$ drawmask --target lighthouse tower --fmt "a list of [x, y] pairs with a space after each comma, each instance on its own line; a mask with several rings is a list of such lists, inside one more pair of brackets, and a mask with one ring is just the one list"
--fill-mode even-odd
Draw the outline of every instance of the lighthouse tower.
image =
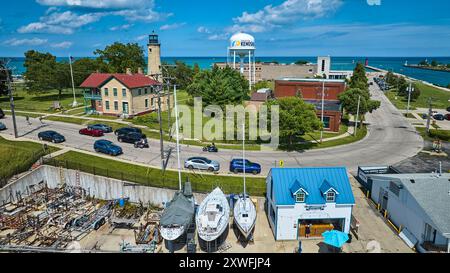
[[[161, 65], [160, 48], [160, 44], [158, 39], [158, 35], [153, 31], [152, 30], [152, 34], [149, 35], [148, 50], [148, 64], [147, 75], [152, 76], [150, 75], [161, 74]], [[156, 75], [155, 78], [157, 78]]]

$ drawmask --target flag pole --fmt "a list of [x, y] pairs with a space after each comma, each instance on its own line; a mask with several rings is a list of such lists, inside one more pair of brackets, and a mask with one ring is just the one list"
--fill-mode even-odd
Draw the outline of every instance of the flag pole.
[[72, 65], [72, 57], [73, 56], [69, 55], [69, 62], [71, 74], [72, 87], [73, 91], [73, 98], [74, 100], [72, 104], [72, 107], [76, 107], [78, 104], [76, 100], [75, 89], [74, 85], [74, 81]]

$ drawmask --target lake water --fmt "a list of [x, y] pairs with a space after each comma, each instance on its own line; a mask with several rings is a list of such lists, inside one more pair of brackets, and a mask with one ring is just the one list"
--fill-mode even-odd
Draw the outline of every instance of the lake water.
[[[417, 64], [426, 58], [430, 62], [435, 59], [438, 62], [447, 64], [450, 63], [450, 57], [368, 57], [369, 65], [375, 67], [396, 72], [411, 77], [433, 83], [437, 85], [446, 86], [450, 83], [450, 72], [446, 72], [409, 68], [403, 66], [406, 60], [410, 64]], [[218, 62], [226, 62], [226, 57], [162, 57], [162, 61], [172, 64], [176, 61], [182, 61], [189, 65], [193, 65], [196, 63], [203, 69], [208, 69], [212, 67], [213, 63]], [[332, 57], [332, 70], [353, 70], [357, 62], [361, 62], [364, 63], [366, 57]], [[256, 61], [267, 62], [275, 61], [279, 63], [290, 64], [300, 60], [304, 60], [312, 63], [316, 63], [317, 59], [316, 57], [277, 57], [256, 57]], [[23, 57], [11, 57], [10, 66], [14, 68], [14, 74], [21, 74], [25, 72], [25, 68], [23, 67], [24, 59]], [[68, 59], [57, 57], [59, 61]]]

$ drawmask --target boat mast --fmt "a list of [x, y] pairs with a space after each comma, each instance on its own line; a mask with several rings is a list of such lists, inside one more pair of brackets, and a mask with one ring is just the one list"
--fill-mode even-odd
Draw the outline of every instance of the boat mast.
[[180, 160], [179, 141], [179, 132], [178, 117], [177, 98], [176, 85], [174, 85], [174, 99], [175, 103], [174, 105], [176, 124], [175, 122], [176, 130], [176, 145], [177, 157], [178, 171], [179, 187], [180, 191], [182, 190], [181, 175], [181, 165]]
[[244, 201], [246, 198], [246, 174], [245, 157], [245, 120], [244, 120], [242, 125], [243, 139], [243, 173], [244, 189], [244, 193], [243, 191], [244, 197]]

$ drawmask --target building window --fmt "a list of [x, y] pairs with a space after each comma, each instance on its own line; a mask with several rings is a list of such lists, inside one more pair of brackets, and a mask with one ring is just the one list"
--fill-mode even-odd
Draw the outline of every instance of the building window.
[[335, 192], [331, 191], [328, 191], [326, 195], [326, 201], [329, 202], [335, 202]]
[[330, 127], [330, 117], [328, 117], [324, 116], [323, 121], [324, 128], [329, 129]]
[[117, 97], [117, 88], [113, 88], [113, 93], [114, 97]]
[[107, 111], [108, 109], [109, 111], [110, 107], [109, 101], [105, 101], [105, 107]]
[[154, 106], [154, 98], [151, 98], [151, 105]]
[[104, 88], [104, 94], [105, 96], [109, 96], [108, 92], [108, 88]]
[[298, 192], [296, 195], [296, 202], [300, 203], [304, 203], [305, 201], [305, 193], [303, 192]]
[[138, 95], [140, 96], [142, 94], [142, 90], [140, 89], [138, 89]]
[[148, 108], [148, 99], [145, 99], [145, 108]]
[[325, 60], [322, 60], [322, 64], [321, 71], [324, 72], [325, 70]]
[[144, 88], [144, 94], [148, 94], [148, 89], [146, 88]]
[[122, 96], [125, 97], [127, 96], [126, 91], [126, 90], [124, 87], [122, 90]]
[[118, 102], [116, 101], [114, 101], [114, 110], [117, 111], [118, 111]]

